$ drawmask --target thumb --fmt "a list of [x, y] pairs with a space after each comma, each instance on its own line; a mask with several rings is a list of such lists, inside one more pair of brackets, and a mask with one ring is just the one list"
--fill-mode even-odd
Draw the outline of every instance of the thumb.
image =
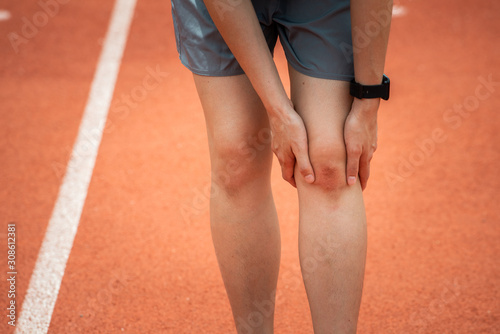
[[307, 183], [314, 183], [315, 179], [313, 168], [309, 158], [308, 151], [308, 147], [307, 143], [297, 146], [295, 149], [292, 149], [296, 159], [296, 163], [300, 173], [304, 178]]
[[356, 179], [358, 175], [359, 167], [359, 161], [361, 153], [360, 150], [356, 149], [347, 149], [347, 169], [346, 167], [347, 183], [349, 185], [353, 185], [356, 183]]

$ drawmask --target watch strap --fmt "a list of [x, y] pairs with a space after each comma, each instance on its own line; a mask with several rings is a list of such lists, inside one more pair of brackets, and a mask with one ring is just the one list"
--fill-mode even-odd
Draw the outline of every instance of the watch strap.
[[390, 84], [390, 80], [384, 73], [382, 83], [378, 85], [363, 85], [358, 83], [353, 79], [350, 84], [350, 94], [355, 97], [360, 99], [365, 98], [381, 98], [385, 100], [389, 100]]

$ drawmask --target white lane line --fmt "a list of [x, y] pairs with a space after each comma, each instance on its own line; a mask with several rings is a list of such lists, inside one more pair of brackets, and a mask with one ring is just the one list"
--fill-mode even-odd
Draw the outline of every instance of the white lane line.
[[116, 0], [110, 22], [96, 70], [83, 116], [67, 169], [39, 253], [20, 314], [16, 328], [15, 334], [27, 333], [32, 334], [47, 333], [67, 262], [77, 230], [87, 193], [109, 108], [111, 102], [120, 65], [134, 11], [136, 0]]

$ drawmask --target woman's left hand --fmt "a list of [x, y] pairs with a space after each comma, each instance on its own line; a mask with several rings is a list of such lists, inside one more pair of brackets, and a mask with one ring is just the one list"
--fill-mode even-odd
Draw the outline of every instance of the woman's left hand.
[[370, 172], [370, 162], [377, 147], [377, 111], [380, 103], [380, 99], [360, 99], [354, 98], [353, 104], [345, 122], [344, 129], [344, 138], [346, 147], [347, 155], [346, 173], [348, 185], [355, 185], [358, 174], [363, 191], [366, 187]]

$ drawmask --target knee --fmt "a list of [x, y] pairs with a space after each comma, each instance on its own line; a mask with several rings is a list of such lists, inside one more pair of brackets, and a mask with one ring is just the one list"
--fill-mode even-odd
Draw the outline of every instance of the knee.
[[245, 141], [235, 141], [227, 140], [214, 147], [211, 159], [212, 161], [212, 183], [219, 189], [229, 195], [235, 195], [246, 189], [257, 182], [262, 182], [262, 178], [270, 176], [270, 171], [272, 160], [272, 154], [269, 145], [252, 145]]
[[346, 176], [346, 150], [343, 141], [324, 141], [316, 143], [310, 143], [309, 148], [309, 155], [315, 174], [315, 181], [313, 185], [327, 192], [333, 192], [341, 190], [347, 187]]

